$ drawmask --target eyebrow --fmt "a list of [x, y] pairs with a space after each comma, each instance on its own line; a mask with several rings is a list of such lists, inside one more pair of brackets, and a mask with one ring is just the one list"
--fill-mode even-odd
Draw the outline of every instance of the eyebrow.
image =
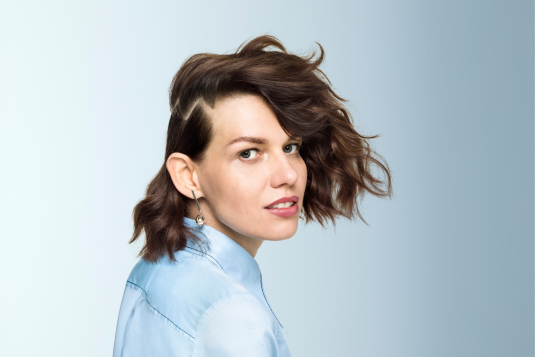
[[229, 146], [235, 143], [240, 142], [248, 142], [257, 144], [261, 145], [265, 145], [267, 142], [267, 140], [262, 138], [257, 137], [245, 136], [241, 136], [239, 137], [234, 139], [227, 144], [227, 146]]

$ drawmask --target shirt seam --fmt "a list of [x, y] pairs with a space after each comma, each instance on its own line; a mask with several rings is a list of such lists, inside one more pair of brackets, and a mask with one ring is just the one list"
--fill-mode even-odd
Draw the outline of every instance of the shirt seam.
[[261, 271], [260, 274], [260, 279], [261, 289], [265, 300], [271, 312], [275, 318], [278, 324], [284, 329], [284, 328], [276, 316], [269, 303], [264, 291], [263, 287], [262, 276]]
[[176, 331], [186, 335], [185, 337], [189, 338], [192, 342], [196, 339], [194, 337], [182, 329], [153, 306], [152, 306], [148, 300], [147, 294], [145, 290], [138, 285], [130, 281], [127, 281], [126, 285], [134, 289], [141, 291], [144, 295], [144, 299], [143, 299], [146, 303], [150, 311], [152, 312], [166, 323], [171, 327], [176, 330]]

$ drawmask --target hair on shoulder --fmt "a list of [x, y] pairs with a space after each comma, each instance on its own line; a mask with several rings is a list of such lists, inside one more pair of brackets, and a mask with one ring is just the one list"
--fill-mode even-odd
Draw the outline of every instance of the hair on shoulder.
[[235, 53], [227, 54], [200, 53], [187, 58], [174, 77], [169, 90], [171, 115], [168, 126], [164, 164], [147, 188], [145, 197], [133, 208], [134, 232], [130, 242], [136, 241], [144, 232], [146, 240], [140, 254], [145, 260], [154, 261], [166, 254], [173, 260], [175, 252], [184, 249], [188, 239], [200, 241], [182, 222], [187, 213], [187, 198], [176, 190], [166, 169], [165, 161], [172, 153], [179, 152], [187, 155], [193, 160], [202, 160], [204, 152], [213, 136], [212, 127], [206, 113], [207, 106], [213, 108], [217, 100], [241, 94], [251, 94], [261, 96], [272, 109], [284, 131], [291, 137], [301, 137], [303, 142], [300, 153], [306, 164], [308, 174], [302, 212], [305, 222], [316, 221], [322, 225], [339, 217], [364, 220], [359, 209], [359, 201], [366, 194], [382, 197], [392, 197], [392, 183], [390, 170], [385, 160], [370, 147], [370, 140], [378, 136], [364, 136], [355, 130], [350, 112], [344, 107], [345, 100], [335, 93], [327, 76], [319, 68], [326, 56], [322, 47], [318, 42], [319, 51], [306, 56], [300, 56], [288, 52], [281, 42], [273, 36], [264, 35], [243, 43]]

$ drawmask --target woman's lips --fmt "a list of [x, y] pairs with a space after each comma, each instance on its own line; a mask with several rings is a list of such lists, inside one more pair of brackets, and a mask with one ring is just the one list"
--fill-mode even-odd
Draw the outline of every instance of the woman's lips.
[[296, 201], [293, 206], [282, 208], [264, 208], [269, 212], [281, 217], [290, 217], [294, 215], [298, 212], [298, 204]]
[[266, 208], [280, 203], [293, 202], [297, 203], [299, 201], [299, 197], [294, 195], [294, 196], [287, 197], [283, 197], [271, 203], [264, 208]]

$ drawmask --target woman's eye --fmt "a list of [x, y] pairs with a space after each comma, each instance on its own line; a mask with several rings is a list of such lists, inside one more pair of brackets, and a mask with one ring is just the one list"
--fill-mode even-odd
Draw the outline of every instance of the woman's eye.
[[298, 150], [299, 146], [298, 144], [290, 144], [283, 148], [283, 151], [286, 153], [294, 153]]
[[254, 158], [256, 156], [257, 150], [253, 149], [249, 149], [240, 153], [240, 157], [245, 158], [243, 159], [247, 159]]

